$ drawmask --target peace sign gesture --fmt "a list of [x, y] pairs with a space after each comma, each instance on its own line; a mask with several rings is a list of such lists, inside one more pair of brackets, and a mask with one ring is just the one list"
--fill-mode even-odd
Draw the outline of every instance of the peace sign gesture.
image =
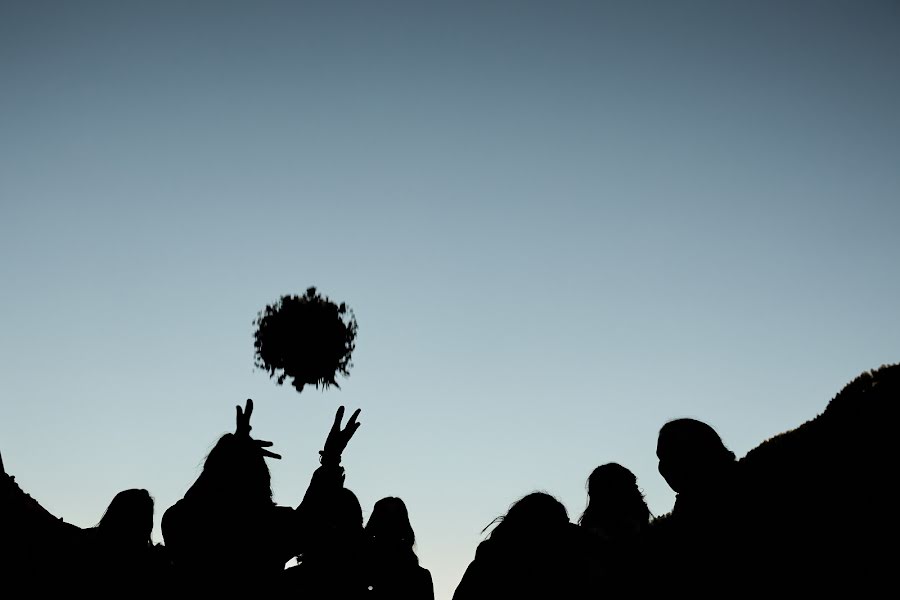
[[341, 455], [350, 440], [360, 425], [356, 420], [362, 409], [357, 409], [352, 415], [343, 429], [341, 427], [341, 422], [343, 418], [345, 407], [341, 406], [337, 410], [333, 424], [325, 442], [324, 448], [320, 453], [322, 463], [339, 464]]
[[250, 437], [250, 432], [252, 428], [249, 421], [253, 411], [253, 403], [252, 399], [247, 399], [244, 410], [240, 405], [236, 406], [236, 427], [234, 435], [238, 438], [243, 438], [250, 441], [256, 446], [263, 456], [277, 459], [281, 459], [281, 455], [271, 452], [265, 448], [271, 447], [273, 443], [269, 441], [255, 440]]

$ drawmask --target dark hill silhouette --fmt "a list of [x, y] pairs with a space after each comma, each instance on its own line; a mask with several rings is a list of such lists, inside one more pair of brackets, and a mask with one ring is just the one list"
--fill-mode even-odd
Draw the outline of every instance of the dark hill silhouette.
[[[835, 453], [845, 459], [854, 454], [866, 460], [856, 468], [870, 466], [877, 457], [870, 453], [880, 450], [888, 450], [894, 431], [894, 418], [900, 390], [900, 364], [893, 364], [863, 373], [842, 389], [828, 404], [822, 413], [796, 428], [776, 435], [748, 452], [739, 462], [747, 471], [756, 472], [763, 470], [795, 477], [811, 470], [821, 475], [823, 466], [829, 473], [834, 466], [822, 465], [822, 459]], [[786, 473], [784, 461], [805, 467], [801, 473]]]
[[864, 372], [843, 388], [819, 415], [797, 427], [766, 440], [738, 461], [739, 471], [745, 486], [756, 526], [769, 534], [758, 552], [769, 552], [772, 573], [803, 587], [811, 585], [824, 590], [836, 585], [875, 588], [884, 583], [889, 573], [885, 545], [892, 545], [895, 536], [888, 529], [894, 507], [886, 490], [896, 470], [896, 447], [897, 405], [900, 398], [900, 363]]

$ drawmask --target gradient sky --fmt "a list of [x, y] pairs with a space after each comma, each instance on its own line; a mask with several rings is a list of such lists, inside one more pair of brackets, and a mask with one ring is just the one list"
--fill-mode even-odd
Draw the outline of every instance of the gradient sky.
[[[522, 495], [539, 488], [559, 497], [575, 521], [585, 506], [585, 480], [594, 466], [616, 460], [634, 471], [654, 514], [670, 511], [675, 497], [656, 470], [655, 439], [663, 422], [686, 415], [710, 422], [739, 457], [769, 437], [815, 417], [844, 384], [863, 371], [900, 360], [900, 10], [898, 2], [260, 2], [54, 2], [0, 1], [0, 449], [8, 471], [49, 510], [77, 525], [93, 526], [116, 491], [145, 486], [157, 500], [155, 542], [162, 512], [184, 494], [218, 436], [234, 427], [234, 406], [254, 398], [253, 434], [272, 441], [285, 460], [270, 463], [276, 502], [295, 506], [302, 497], [337, 405], [362, 408], [361, 427], [344, 456], [348, 482], [368, 514], [378, 497], [400, 495], [409, 506], [421, 561], [433, 574], [437, 599], [449, 600], [488, 523]], [[360, 327], [354, 367], [340, 390], [294, 392], [253, 369], [252, 320], [266, 304], [311, 286], [354, 309]]]

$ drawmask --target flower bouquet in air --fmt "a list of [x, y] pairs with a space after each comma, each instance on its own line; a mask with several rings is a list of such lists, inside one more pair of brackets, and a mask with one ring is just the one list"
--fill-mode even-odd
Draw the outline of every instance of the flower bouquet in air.
[[304, 295], [285, 295], [259, 313], [254, 323], [255, 366], [266, 371], [280, 386], [289, 378], [296, 391], [302, 392], [306, 385], [325, 388], [331, 386], [340, 387], [336, 381], [337, 374], [348, 376], [358, 327], [353, 311], [344, 303], [337, 304], [317, 292], [315, 287], [309, 287]]

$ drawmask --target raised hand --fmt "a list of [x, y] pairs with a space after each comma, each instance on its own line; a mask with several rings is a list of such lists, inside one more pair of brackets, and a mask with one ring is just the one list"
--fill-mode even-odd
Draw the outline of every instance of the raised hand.
[[352, 415], [344, 428], [340, 428], [345, 409], [342, 405], [337, 410], [333, 425], [326, 439], [324, 447], [320, 452], [322, 463], [330, 463], [339, 464], [341, 455], [350, 440], [360, 425], [356, 420], [361, 411], [358, 408]]
[[253, 410], [253, 403], [252, 399], [247, 399], [244, 410], [240, 405], [236, 406], [236, 423], [235, 436], [242, 437], [249, 437], [252, 428], [250, 425], [250, 420]]
[[252, 428], [249, 421], [253, 411], [253, 403], [252, 399], [247, 399], [244, 410], [240, 405], [236, 406], [236, 422], [235, 437], [243, 438], [250, 441], [256, 446], [263, 456], [281, 460], [282, 456], [265, 449], [274, 445], [269, 441], [257, 440], [250, 438], [250, 432]]

